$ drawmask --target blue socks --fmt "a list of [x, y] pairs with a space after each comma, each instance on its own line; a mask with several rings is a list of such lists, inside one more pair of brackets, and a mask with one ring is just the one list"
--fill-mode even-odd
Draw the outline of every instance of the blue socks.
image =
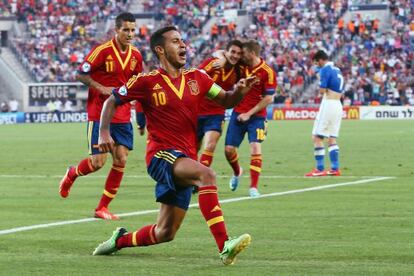
[[331, 169], [334, 170], [338, 170], [339, 168], [339, 148], [337, 144], [331, 144], [333, 145], [329, 145], [329, 153], [331, 164]]
[[315, 147], [314, 150], [314, 154], [316, 162], [316, 167], [319, 171], [323, 171], [324, 169], [324, 162], [325, 148], [323, 147]]

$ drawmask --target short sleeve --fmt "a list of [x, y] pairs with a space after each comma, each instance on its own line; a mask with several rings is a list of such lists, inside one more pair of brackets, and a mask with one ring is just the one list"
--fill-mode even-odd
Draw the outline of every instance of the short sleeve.
[[328, 71], [326, 67], [324, 68], [323, 68], [319, 71], [320, 77], [320, 88], [327, 88], [328, 86]]
[[267, 75], [267, 79], [264, 85], [264, 94], [267, 95], [273, 95], [275, 92], [277, 86], [276, 73], [272, 70], [271, 69], [266, 71]]
[[216, 97], [222, 89], [219, 85], [215, 84], [214, 80], [206, 73], [200, 70], [197, 70], [198, 74], [197, 76], [201, 90], [202, 88], [201, 93], [203, 97], [207, 95], [208, 98], [212, 99]]
[[101, 47], [98, 46], [94, 47], [85, 58], [83, 62], [79, 65], [78, 72], [81, 74], [87, 75], [92, 73], [93, 72], [103, 64], [104, 60]]
[[146, 78], [141, 74], [140, 74], [132, 76], [127, 83], [127, 84], [113, 90], [112, 94], [113, 94], [116, 100], [116, 104], [118, 105], [135, 100], [140, 101], [143, 99], [144, 95], [146, 80]]

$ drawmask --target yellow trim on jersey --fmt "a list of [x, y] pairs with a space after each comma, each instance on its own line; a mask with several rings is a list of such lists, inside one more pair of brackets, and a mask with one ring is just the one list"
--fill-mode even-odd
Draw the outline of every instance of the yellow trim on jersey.
[[211, 226], [220, 222], [223, 222], [224, 221], [224, 217], [223, 216], [219, 216], [217, 217], [216, 217], [207, 221], [208, 227], [212, 227]]
[[261, 172], [261, 168], [256, 166], [250, 165], [250, 169], [252, 170], [260, 173]]
[[234, 65], [227, 75], [226, 76], [224, 68], [222, 68], [222, 80], [225, 81], [230, 77], [234, 70]]
[[182, 71], [182, 75], [183, 73], [184, 75], [195, 71], [199, 69], [195, 68], [191, 68], [189, 69], [185, 69]]
[[89, 63], [93, 63], [96, 58], [102, 50], [107, 48], [111, 46], [110, 42], [112, 41], [109, 41], [101, 45], [96, 48], [95, 49], [88, 58], [87, 60]]
[[213, 65], [213, 63], [217, 60], [215, 59], [211, 60], [206, 66], [205, 65], [203, 69], [207, 72], [208, 72], [212, 69]]
[[178, 90], [175, 86], [171, 81], [169, 77], [165, 75], [161, 74], [162, 77], [167, 84], [176, 95], [181, 99], [182, 99], [184, 92], [185, 86], [185, 82], [184, 71], [181, 76], [181, 80], [180, 87]]
[[137, 246], [138, 245], [137, 241], [137, 237], [136, 236], [138, 231], [136, 231], [132, 233], [132, 244], [133, 246]]
[[131, 57], [132, 52], [131, 45], [128, 45], [128, 53], [126, 58], [125, 61], [123, 61], [120, 55], [118, 50], [115, 46], [112, 40], [111, 41], [111, 45], [116, 56], [118, 60], [118, 61], [121, 65], [124, 71]]
[[265, 63], [263, 60], [261, 60], [262, 64], [259, 64], [261, 65], [257, 67], [249, 73], [249, 69], [250, 68], [246, 67], [246, 77], [248, 77], [254, 74], [255, 73], [266, 64]]
[[274, 79], [274, 74], [272, 69], [266, 64], [264, 64], [263, 69], [267, 72], [268, 76], [268, 82], [269, 84], [273, 84], [275, 80]]
[[110, 198], [114, 198], [115, 196], [116, 195], [109, 192], [106, 190], [104, 190], [103, 193], [104, 195]]

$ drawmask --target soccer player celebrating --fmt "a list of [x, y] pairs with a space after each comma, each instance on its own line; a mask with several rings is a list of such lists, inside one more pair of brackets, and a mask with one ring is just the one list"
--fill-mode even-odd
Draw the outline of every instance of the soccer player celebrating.
[[[216, 145], [221, 135], [224, 120], [225, 108], [214, 101], [206, 98], [200, 103], [200, 108], [198, 120], [198, 127], [197, 140], [200, 145], [204, 137], [204, 148], [200, 158], [201, 163], [209, 167], [212, 162]], [[241, 58], [243, 44], [238, 40], [232, 40], [227, 45], [226, 50], [224, 53], [225, 62], [223, 68], [218, 68], [214, 66], [215, 62], [220, 58], [213, 57], [209, 58], [202, 62], [203, 63], [198, 68], [203, 70], [224, 90], [228, 91], [232, 89], [235, 83], [242, 77], [243, 69], [240, 65], [239, 62]]]
[[[89, 91], [87, 104], [88, 120], [87, 133], [90, 156], [82, 160], [75, 166], [70, 166], [60, 183], [60, 195], [64, 198], [68, 197], [71, 187], [78, 176], [83, 176], [95, 172], [104, 166], [108, 154], [100, 152], [98, 145], [100, 118], [103, 103], [111, 93], [113, 87], [117, 87], [127, 82], [130, 77], [142, 71], [142, 57], [138, 49], [132, 46], [131, 42], [135, 35], [135, 17], [130, 13], [121, 13], [115, 20], [116, 34], [114, 38], [92, 49], [80, 66], [77, 79], [89, 87]], [[113, 162], [112, 167], [107, 177], [103, 194], [95, 212], [95, 217], [110, 220], [119, 218], [108, 211], [108, 206], [118, 191], [123, 175], [129, 150], [133, 148], [133, 129], [130, 122], [131, 116], [131, 104], [126, 104], [118, 108], [111, 122], [111, 135], [116, 143], [111, 153]]]
[[229, 184], [231, 190], [235, 191], [238, 187], [242, 170], [239, 164], [237, 149], [243, 140], [247, 131], [250, 148], [251, 157], [250, 166], [250, 176], [251, 180], [250, 184], [249, 193], [250, 197], [256, 197], [260, 195], [258, 188], [258, 182], [261, 171], [262, 165], [261, 143], [265, 140], [266, 134], [266, 107], [273, 102], [273, 97], [277, 85], [276, 78], [276, 74], [272, 68], [260, 57], [261, 48], [258, 42], [254, 40], [243, 43], [243, 60], [247, 66], [245, 73], [246, 76], [255, 76], [260, 80], [252, 88], [239, 104], [235, 107], [231, 116], [226, 135], [225, 146], [225, 152], [226, 158], [233, 170], [233, 174]]
[[107, 255], [126, 247], [147, 246], [167, 242], [173, 240], [184, 218], [190, 202], [193, 186], [198, 186], [199, 207], [216, 242], [222, 262], [227, 265], [233, 263], [236, 256], [249, 245], [251, 238], [249, 234], [244, 234], [231, 240], [228, 236], [222, 210], [218, 199], [215, 172], [197, 161], [196, 135], [197, 129], [197, 118], [200, 101], [206, 96], [227, 108], [238, 103], [243, 96], [257, 80], [253, 77], [242, 79], [237, 83], [234, 92], [225, 92], [205, 73], [197, 69], [183, 70], [186, 60], [186, 45], [175, 27], [169, 26], [158, 30], [151, 35], [150, 42], [151, 49], [160, 61], [160, 68], [147, 74], [140, 74], [131, 78], [126, 85], [114, 90], [113, 95], [105, 102], [101, 117], [99, 145], [103, 151], [112, 151], [113, 141], [110, 135], [109, 124], [117, 105], [134, 100], [141, 102], [147, 121], [148, 139], [146, 160], [148, 173], [157, 182], [155, 190], [156, 200], [161, 203], [157, 223], [145, 226], [134, 232], [128, 232], [123, 228], [117, 228], [110, 239], [99, 245], [92, 255]]
[[[339, 169], [339, 149], [336, 138], [338, 137], [341, 123], [343, 110], [341, 100], [344, 83], [344, 79], [340, 70], [338, 67], [334, 66], [333, 62], [328, 62], [328, 55], [322, 50], [318, 50], [313, 57], [313, 60], [319, 68], [320, 88], [320, 93], [323, 97], [319, 109], [317, 116], [315, 119], [312, 133], [314, 146], [314, 155], [316, 163], [316, 168], [304, 176], [311, 177], [324, 176], [328, 175], [335, 176], [340, 176], [341, 173]], [[328, 141], [328, 147], [331, 164], [331, 170], [325, 171], [324, 162], [325, 151], [324, 140], [326, 137]]]

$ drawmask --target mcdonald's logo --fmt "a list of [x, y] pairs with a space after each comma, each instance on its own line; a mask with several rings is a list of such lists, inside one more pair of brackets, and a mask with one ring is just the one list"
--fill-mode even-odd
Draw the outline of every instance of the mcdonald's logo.
[[359, 108], [349, 108], [347, 112], [347, 119], [359, 119]]
[[284, 120], [285, 118], [285, 117], [284, 113], [282, 109], [274, 109], [273, 114], [273, 120]]

